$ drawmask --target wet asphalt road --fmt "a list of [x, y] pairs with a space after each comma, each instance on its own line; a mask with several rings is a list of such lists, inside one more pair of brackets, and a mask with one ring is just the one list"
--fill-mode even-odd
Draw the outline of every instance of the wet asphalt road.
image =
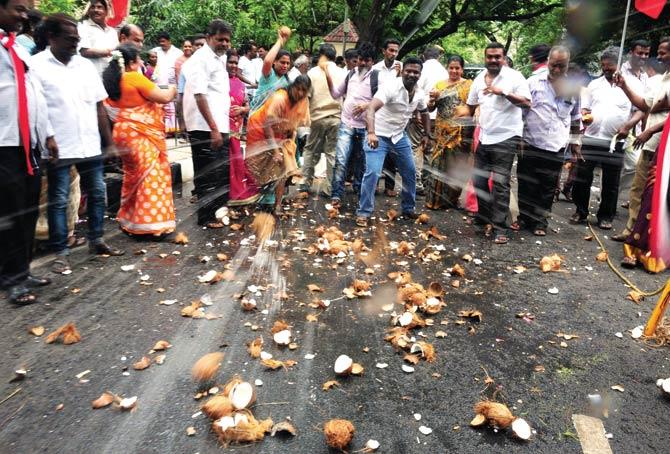
[[[428, 228], [404, 221], [381, 224], [389, 241], [414, 241], [419, 251], [428, 243], [445, 246], [441, 260], [424, 263], [386, 251], [375, 271], [371, 299], [338, 299], [354, 277], [361, 277], [366, 266], [350, 257], [338, 265], [329, 257], [309, 255], [303, 249], [316, 240], [315, 227], [334, 224], [374, 245], [374, 229], [356, 230], [349, 205], [338, 220], [328, 220], [322, 200], [313, 199], [281, 221], [273, 239], [280, 241], [275, 249], [261, 250], [252, 242], [241, 244], [252, 232], [196, 228], [188, 202], [179, 199], [177, 205], [180, 227], [191, 238], [187, 247], [166, 242], [139, 242], [119, 234], [111, 220], [107, 228], [113, 243], [129, 252], [122, 258], [90, 258], [83, 247], [73, 253], [74, 271], [70, 276], [52, 275], [54, 283], [43, 292], [43, 304], [22, 308], [4, 307], [1, 331], [0, 400], [20, 387], [21, 391], [0, 405], [0, 452], [205, 453], [222, 451], [204, 415], [195, 416], [202, 402], [192, 398], [199, 388], [189, 376], [193, 363], [206, 352], [221, 351], [226, 355], [216, 383], [224, 383], [236, 373], [251, 381], [261, 379], [254, 415], [279, 421], [290, 416], [299, 433], [294, 438], [267, 438], [254, 446], [230, 447], [226, 451], [249, 453], [326, 453], [320, 426], [330, 418], [349, 418], [357, 428], [350, 450], [360, 450], [368, 439], [377, 439], [385, 453], [532, 453], [581, 452], [570, 415], [590, 412], [588, 394], [601, 394], [609, 403], [609, 418], [603, 419], [614, 453], [664, 453], [670, 445], [670, 400], [660, 396], [654, 381], [670, 375], [669, 347], [654, 349], [632, 339], [627, 331], [644, 323], [656, 301], [651, 297], [638, 306], [625, 298], [628, 290], [603, 263], [596, 262], [597, 242], [582, 240], [588, 231], [565, 223], [573, 207], [565, 202], [557, 204], [553, 227], [557, 229], [539, 242], [530, 233], [514, 234], [510, 245], [496, 246], [464, 222], [462, 212], [430, 212], [431, 221], [447, 239], [424, 241], [417, 236]], [[437, 350], [436, 362], [420, 362], [412, 374], [401, 371], [402, 357], [383, 339], [390, 317], [381, 307], [395, 300], [395, 286], [386, 276], [387, 272], [408, 269], [418, 283], [440, 282], [447, 290], [445, 309], [433, 317], [435, 325], [418, 330]], [[474, 403], [496, 391], [497, 399], [510, 405], [516, 415], [525, 417], [537, 431], [530, 443], [517, 442], [506, 433], [468, 427]], [[71, 320], [83, 335], [81, 343], [47, 345], [26, 330], [42, 324], [48, 332]], [[246, 353], [246, 343], [262, 334], [266, 349], [281, 360], [294, 359], [299, 364], [287, 370], [268, 371]], [[324, 393], [320, 385], [335, 377], [331, 367], [339, 354], [347, 354], [366, 368], [363, 376], [339, 379], [341, 386]], [[89, 403], [104, 391], [139, 397], [137, 409], [130, 413], [111, 408], [92, 410]], [[290, 322], [298, 348], [292, 351], [272, 346], [270, 328], [277, 318]], [[164, 363], [138, 372], [130, 367], [163, 338], [172, 344]], [[211, 269], [224, 271], [215, 254], [226, 253], [236, 279], [211, 285], [198, 283], [196, 277]], [[214, 320], [182, 318], [179, 309], [207, 293], [214, 303], [205, 312], [220, 316]], [[252, 285], [274, 284], [258, 296], [260, 312], [243, 312], [234, 296]], [[566, 272], [542, 274], [536, 266], [542, 256], [554, 253], [564, 256]], [[652, 276], [637, 270], [627, 274], [644, 290], [657, 289], [668, 275]], [[458, 262], [466, 270], [457, 290], [443, 272]], [[457, 317], [462, 309], [477, 309], [483, 313], [480, 323]], [[325, 311], [307, 306], [316, 298], [334, 300]], [[26, 380], [7, 382], [19, 366], [29, 369]], [[380, 214], [399, 200], [378, 198]], [[579, 335], [561, 347], [557, 332]], [[619, 244], [606, 241], [616, 262], [621, 256]], [[48, 259], [37, 259], [37, 272], [48, 274]], [[466, 252], [482, 261], [480, 265], [460, 259]], [[309, 293], [307, 284], [319, 284], [324, 293]], [[166, 298], [179, 300], [174, 306], [157, 305]], [[418, 431], [421, 424], [434, 430], [427, 436]], [[511, 270], [518, 264], [528, 269], [519, 275]], [[318, 322], [307, 322], [306, 314], [318, 314]], [[284, 289], [289, 297], [284, 302], [275, 296]], [[134, 271], [121, 271], [121, 265], [136, 264]], [[199, 261], [202, 255], [213, 256], [209, 264]], [[188, 426], [196, 427], [195, 436], [185, 434]], [[298, 230], [304, 232], [306, 241], [297, 241]], [[434, 337], [440, 329], [448, 334], [443, 338]], [[384, 370], [374, 367], [379, 362], [389, 364]], [[89, 369], [82, 382], [75, 376]], [[559, 289], [556, 295], [546, 292], [551, 286]], [[515, 317], [530, 312], [532, 320]], [[132, 255], [138, 249], [147, 249], [144, 255]], [[609, 388], [621, 384], [624, 393]], [[487, 373], [495, 382], [486, 386]]]

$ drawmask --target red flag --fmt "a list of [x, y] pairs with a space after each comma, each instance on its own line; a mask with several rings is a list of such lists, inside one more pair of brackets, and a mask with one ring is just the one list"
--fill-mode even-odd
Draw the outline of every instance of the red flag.
[[129, 14], [130, 4], [130, 0], [112, 0], [112, 4], [114, 15], [107, 20], [107, 25], [113, 27], [120, 25]]
[[644, 14], [656, 20], [660, 15], [664, 7], [668, 0], [635, 0], [635, 9]]

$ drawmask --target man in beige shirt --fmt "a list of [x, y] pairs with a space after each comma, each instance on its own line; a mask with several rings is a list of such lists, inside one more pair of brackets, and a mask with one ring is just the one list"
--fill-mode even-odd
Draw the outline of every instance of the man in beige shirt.
[[300, 188], [301, 194], [304, 198], [309, 194], [314, 178], [314, 169], [322, 154], [326, 156], [327, 172], [327, 177], [321, 186], [319, 191], [320, 195], [330, 198], [338, 130], [340, 121], [341, 107], [340, 101], [332, 99], [323, 68], [327, 67], [335, 85], [337, 85], [343, 80], [344, 76], [342, 69], [335, 64], [336, 54], [335, 48], [329, 44], [322, 44], [319, 48], [320, 67], [312, 68], [307, 74], [311, 80], [312, 86], [309, 97], [310, 101], [310, 114], [311, 122], [310, 131], [304, 151], [302, 172], [304, 181]]

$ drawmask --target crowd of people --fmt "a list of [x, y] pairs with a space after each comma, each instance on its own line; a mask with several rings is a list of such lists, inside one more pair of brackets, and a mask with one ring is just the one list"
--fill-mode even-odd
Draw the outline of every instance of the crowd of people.
[[[538, 44], [529, 51], [533, 72], [529, 79], [513, 68], [504, 45], [491, 41], [483, 51], [484, 67], [472, 81], [464, 77], [465, 60], [434, 45], [399, 62], [400, 40], [386, 39], [377, 62], [378, 48], [362, 41], [339, 57], [333, 45], [321, 44], [314, 56], [307, 52], [292, 54], [285, 49], [292, 30], [281, 26], [271, 47], [249, 41], [233, 48], [233, 30], [228, 23], [215, 18], [203, 32], [184, 40], [181, 50], [174, 46], [167, 31], [157, 35], [157, 45], [145, 54], [144, 32], [137, 25], [124, 24], [118, 30], [105, 24], [111, 10], [108, 0], [91, 0], [81, 21], [63, 14], [42, 15], [28, 8], [27, 0], [0, 0], [0, 199], [0, 276], [9, 300], [18, 305], [36, 302], [35, 288], [51, 283], [49, 278], [31, 275], [30, 266], [41, 191], [45, 192], [49, 247], [55, 257], [51, 268], [58, 273], [70, 272], [69, 249], [79, 243], [72, 226], [81, 194], [86, 194], [87, 240], [91, 254], [120, 255], [125, 253], [103, 240], [106, 203], [104, 160], [114, 156], [122, 162], [123, 180], [117, 223], [127, 234], [163, 237], [176, 229], [170, 164], [167, 157], [166, 136], [173, 134], [190, 143], [194, 172], [193, 203], [197, 203], [197, 224], [216, 229], [224, 225], [217, 213], [221, 208], [250, 205], [281, 214], [287, 185], [298, 184], [297, 197], [305, 198], [316, 192], [337, 210], [349, 202], [356, 206], [356, 226], [367, 227], [375, 213], [375, 194], [395, 197], [396, 173], [401, 178], [400, 217], [415, 219], [421, 209], [464, 209], [497, 245], [509, 242], [509, 230], [527, 229], [539, 237], [548, 234], [552, 205], [560, 193], [576, 204], [572, 224], [587, 222], [595, 167], [603, 171], [596, 225], [611, 230], [622, 191], [628, 214], [626, 228], [612, 239], [625, 242], [625, 266], [641, 265], [656, 273], [666, 268], [663, 261], [649, 254], [650, 189], [654, 185], [656, 151], [669, 108], [670, 37], [662, 39], [652, 60], [648, 41], [631, 42], [628, 62], [617, 70], [618, 49], [606, 49], [600, 56], [601, 75], [593, 80], [572, 62], [568, 47]], [[512, 219], [514, 200], [511, 196], [514, 160], [518, 179], [518, 219]], [[315, 167], [324, 158], [327, 178], [315, 180]], [[355, 195], [346, 197], [349, 182]], [[561, 188], [562, 171], [569, 173]]]

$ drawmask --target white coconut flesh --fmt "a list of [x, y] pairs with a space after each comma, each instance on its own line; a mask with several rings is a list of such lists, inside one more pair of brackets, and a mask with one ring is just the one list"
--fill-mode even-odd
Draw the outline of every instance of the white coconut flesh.
[[246, 382], [240, 382], [231, 389], [229, 396], [231, 402], [234, 408], [238, 410], [245, 409], [253, 403], [255, 399], [255, 393], [253, 387], [250, 383]]
[[365, 448], [372, 451], [379, 449], [380, 445], [380, 443], [376, 440], [371, 439], [367, 441], [365, 445]]
[[659, 379], [657, 382], [657, 386], [661, 388], [664, 392], [670, 394], [670, 378], [665, 378], [667, 379]]
[[531, 439], [532, 430], [530, 426], [525, 420], [521, 418], [517, 418], [517, 419], [513, 421], [511, 426], [513, 434], [520, 439], [525, 440]]
[[413, 318], [413, 314], [410, 312], [404, 312], [398, 319], [398, 324], [401, 326], [407, 326], [412, 322]]
[[274, 334], [273, 338], [275, 342], [276, 343], [280, 345], [288, 345], [291, 341], [291, 331], [289, 330], [282, 330]]
[[235, 427], [235, 421], [233, 417], [231, 416], [224, 416], [215, 422], [216, 425], [221, 428], [222, 431], [226, 431], [230, 428]]
[[241, 422], [248, 423], [249, 423], [249, 419], [248, 419], [247, 415], [246, 415], [242, 413], [235, 413], [234, 418], [234, 422], [235, 426], [238, 426]]
[[347, 375], [351, 373], [353, 366], [353, 359], [346, 355], [340, 355], [336, 360], [334, 366], [334, 372], [338, 375]]

